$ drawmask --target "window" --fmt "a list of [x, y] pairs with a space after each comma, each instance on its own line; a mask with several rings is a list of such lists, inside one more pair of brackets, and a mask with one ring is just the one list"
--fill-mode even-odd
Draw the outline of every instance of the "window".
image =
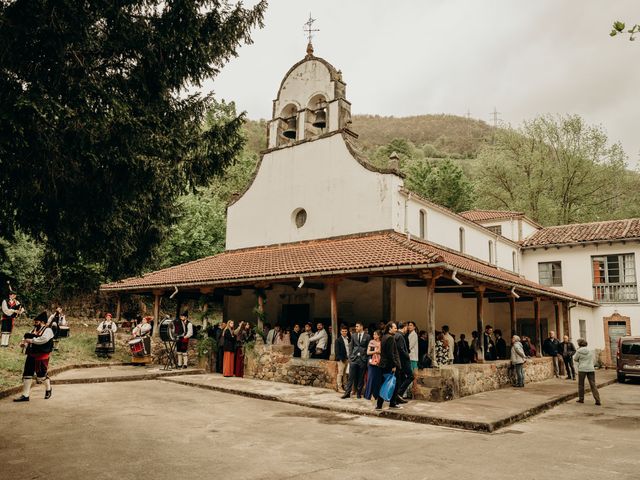
[[515, 251], [512, 251], [512, 270], [513, 272], [517, 272], [518, 271], [517, 266], [517, 256]]
[[502, 229], [501, 225], [498, 225], [494, 226], [487, 226], [486, 228], [494, 233], [498, 235], [502, 235]]
[[301, 228], [306, 222], [307, 218], [307, 213], [305, 209], [301, 208], [297, 209], [293, 212], [293, 217], [294, 223], [297, 228]]
[[465, 248], [465, 231], [463, 227], [459, 227], [459, 251], [464, 254]]
[[426, 239], [427, 233], [427, 214], [425, 210], [420, 210], [419, 214], [420, 230], [420, 238], [425, 239]]
[[561, 262], [538, 262], [539, 278], [539, 283], [543, 285], [552, 286], [562, 286], [562, 279]]
[[489, 240], [488, 244], [489, 254], [489, 263], [492, 264], [494, 263], [494, 246], [493, 241]]
[[634, 254], [613, 254], [615, 255], [597, 256], [592, 256], [593, 290], [594, 300], [602, 302], [637, 302], [638, 299], [635, 266], [635, 259]]
[[586, 328], [586, 320], [580, 319], [579, 322], [579, 331], [580, 337], [578, 337], [586, 340], [587, 333]]

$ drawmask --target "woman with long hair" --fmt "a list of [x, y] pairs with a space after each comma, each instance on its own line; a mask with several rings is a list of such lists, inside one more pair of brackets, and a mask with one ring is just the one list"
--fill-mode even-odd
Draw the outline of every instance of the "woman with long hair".
[[372, 396], [377, 399], [382, 381], [382, 371], [379, 365], [380, 363], [380, 346], [381, 334], [379, 330], [373, 331], [373, 339], [369, 342], [367, 350], [368, 361], [367, 381], [364, 398], [370, 400]]
[[231, 377], [234, 375], [234, 371], [235, 363], [234, 365], [236, 346], [236, 339], [234, 331], [234, 320], [229, 320], [222, 334], [223, 342], [223, 349], [224, 353], [223, 360], [223, 377]]
[[234, 370], [234, 376], [239, 377], [243, 377], [244, 369], [244, 345], [248, 339], [248, 332], [246, 327], [250, 325], [246, 322], [240, 321], [238, 328], [234, 332], [236, 339], [235, 363]]

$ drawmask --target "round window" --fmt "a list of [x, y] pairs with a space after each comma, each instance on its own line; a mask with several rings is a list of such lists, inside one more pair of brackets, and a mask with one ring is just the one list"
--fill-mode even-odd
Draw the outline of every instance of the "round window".
[[297, 228], [301, 228], [306, 222], [307, 218], [307, 213], [305, 209], [300, 208], [295, 211], [294, 212], [294, 221]]

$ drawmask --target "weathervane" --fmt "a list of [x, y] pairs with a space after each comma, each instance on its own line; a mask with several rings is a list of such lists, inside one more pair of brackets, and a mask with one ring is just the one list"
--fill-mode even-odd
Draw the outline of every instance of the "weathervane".
[[313, 29], [313, 23], [317, 20], [312, 18], [311, 14], [310, 12], [308, 21], [303, 25], [303, 29], [305, 32], [308, 39], [307, 52], [309, 56], [313, 55], [313, 51], [312, 40], [314, 32], [319, 32], [319, 29]]

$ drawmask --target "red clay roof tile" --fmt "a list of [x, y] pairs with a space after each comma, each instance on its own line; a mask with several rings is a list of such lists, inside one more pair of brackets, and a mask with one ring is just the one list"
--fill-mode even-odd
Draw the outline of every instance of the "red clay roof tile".
[[522, 247], [532, 247], [552, 245], [618, 240], [633, 238], [640, 238], [640, 219], [635, 218], [633, 219], [628, 219], [578, 224], [574, 224], [555, 226], [543, 228], [526, 239], [522, 243]]

